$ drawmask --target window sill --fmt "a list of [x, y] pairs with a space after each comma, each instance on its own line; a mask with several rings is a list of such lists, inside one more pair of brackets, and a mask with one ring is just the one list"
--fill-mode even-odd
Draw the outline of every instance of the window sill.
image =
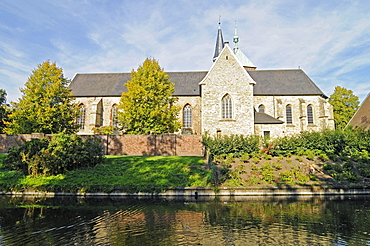
[[307, 127], [317, 127], [317, 125], [313, 124], [308, 124]]
[[286, 124], [286, 127], [296, 127], [296, 125], [292, 124]]
[[237, 120], [233, 119], [221, 119], [218, 121], [223, 122], [234, 122]]

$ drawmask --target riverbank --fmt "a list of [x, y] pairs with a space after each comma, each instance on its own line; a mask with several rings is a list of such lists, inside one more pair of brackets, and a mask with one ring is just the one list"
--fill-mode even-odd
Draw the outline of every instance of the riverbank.
[[155, 193], [140, 192], [130, 193], [117, 190], [108, 193], [106, 192], [87, 192], [83, 193], [59, 192], [43, 192], [33, 191], [11, 192], [0, 192], [0, 195], [19, 197], [53, 197], [74, 196], [83, 198], [96, 197], [102, 198], [133, 197], [137, 197], [146, 198], [150, 197], [163, 198], [182, 198], [186, 200], [204, 200], [213, 199], [217, 197], [229, 199], [233, 197], [285, 197], [312, 197], [335, 196], [366, 196], [370, 195], [370, 186], [293, 186], [291, 187], [247, 187], [231, 188], [225, 187], [218, 189], [210, 187], [185, 187], [165, 190], [165, 192]]
[[93, 197], [101, 196], [105, 197], [132, 196], [149, 197], [153, 196], [162, 197], [191, 197], [195, 198], [204, 197], [243, 196], [312, 196], [335, 195], [370, 195], [370, 184], [367, 179], [361, 178], [348, 183], [348, 180], [340, 180], [325, 169], [325, 165], [340, 165], [329, 160], [324, 161], [317, 158], [310, 159], [300, 156], [284, 158], [277, 157], [253, 158], [246, 160], [235, 158], [229, 163], [206, 162], [201, 157], [189, 157], [149, 156], [145, 157], [131, 156], [108, 156], [104, 162], [94, 167], [80, 169], [53, 176], [25, 176], [18, 172], [0, 169], [0, 195], [21, 196], [66, 196]]

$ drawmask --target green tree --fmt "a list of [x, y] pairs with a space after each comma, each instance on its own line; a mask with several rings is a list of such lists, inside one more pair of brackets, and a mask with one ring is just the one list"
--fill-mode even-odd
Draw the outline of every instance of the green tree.
[[72, 103], [71, 92], [68, 87], [69, 81], [64, 77], [62, 69], [57, 67], [55, 63], [50, 63], [50, 61], [46, 61], [35, 68], [25, 84], [25, 88], [19, 89], [23, 94], [17, 103], [12, 103], [11, 110], [5, 131], [8, 134], [19, 134], [42, 133], [48, 134], [61, 132], [70, 133], [75, 133], [78, 127], [75, 121], [79, 113], [77, 104]]
[[4, 131], [5, 125], [5, 121], [7, 121], [7, 117], [8, 115], [7, 111], [6, 98], [7, 94], [5, 90], [1, 89], [0, 90], [0, 133], [3, 133]]
[[339, 129], [343, 129], [347, 124], [354, 114], [358, 108], [360, 103], [358, 97], [354, 95], [352, 90], [349, 90], [339, 86], [336, 86], [333, 93], [329, 98], [329, 101], [333, 107], [334, 119], [336, 128]]
[[147, 58], [142, 65], [138, 67], [137, 71], [132, 70], [131, 75], [131, 80], [126, 83], [127, 92], [123, 92], [118, 107], [118, 121], [122, 126], [124, 131], [128, 134], [154, 134], [171, 133], [177, 131], [180, 127], [180, 123], [177, 118], [179, 107], [175, 105], [178, 99], [172, 95], [174, 91], [174, 84], [170, 81], [169, 76], [165, 73], [156, 60]]

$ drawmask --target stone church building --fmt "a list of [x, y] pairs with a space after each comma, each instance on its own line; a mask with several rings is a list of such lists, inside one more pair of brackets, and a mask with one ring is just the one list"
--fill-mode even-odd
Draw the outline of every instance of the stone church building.
[[[238, 46], [239, 38], [235, 30], [234, 43], [234, 48], [230, 47], [228, 43], [223, 41], [221, 28], [219, 26], [213, 64], [209, 71], [177, 72], [167, 72], [175, 87], [174, 96], [179, 98], [178, 103], [181, 107], [179, 114], [179, 120], [183, 123], [179, 134], [203, 134], [207, 132], [212, 135], [220, 134], [224, 135], [237, 134], [249, 135], [254, 134], [262, 136], [280, 137], [299, 133], [303, 131], [320, 131], [326, 129], [334, 129], [333, 109], [329, 103], [327, 97], [307, 75], [300, 69], [276, 70], [259, 70], [243, 53]], [[92, 73], [88, 74], [76, 74], [72, 80], [70, 87], [76, 102], [81, 106], [81, 116], [77, 121], [81, 125], [79, 134], [91, 134], [94, 127], [116, 125], [115, 118], [122, 91], [128, 91], [124, 85], [130, 78], [130, 73]]]

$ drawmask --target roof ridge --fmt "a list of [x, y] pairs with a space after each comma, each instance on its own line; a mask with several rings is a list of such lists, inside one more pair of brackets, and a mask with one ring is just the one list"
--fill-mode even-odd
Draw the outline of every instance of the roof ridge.
[[252, 72], [257, 71], [300, 71], [305, 72], [301, 69], [295, 68], [293, 68], [289, 69], [291, 68], [288, 68], [284, 69], [261, 69], [251, 70]]
[[[100, 72], [96, 73], [92, 72], [93, 73], [76, 73], [76, 75], [100, 75], [117, 74], [129, 74], [132, 72], [117, 72], [103, 73], [105, 72], [98, 73]], [[209, 72], [205, 70], [203, 71], [165, 71], [163, 72], [170, 73], [205, 73]]]

